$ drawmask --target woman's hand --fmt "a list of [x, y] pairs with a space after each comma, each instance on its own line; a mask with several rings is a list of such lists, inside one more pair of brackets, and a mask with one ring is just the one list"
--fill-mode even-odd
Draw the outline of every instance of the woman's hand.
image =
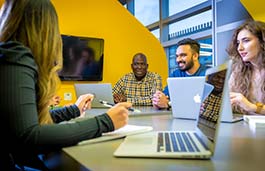
[[56, 95], [50, 100], [50, 107], [52, 108], [58, 106], [60, 102], [61, 101], [60, 96]]
[[256, 105], [250, 102], [249, 101], [245, 96], [240, 93], [232, 92], [230, 92], [230, 100], [232, 105], [237, 105], [241, 107], [243, 109], [248, 112], [255, 112], [256, 108]]
[[107, 113], [111, 119], [113, 123], [114, 127], [115, 130], [120, 128], [126, 125], [128, 122], [129, 117], [128, 116], [128, 107], [129, 109], [132, 105], [131, 103], [127, 102], [121, 102], [123, 103], [119, 103], [114, 106], [107, 111]]
[[94, 96], [93, 94], [83, 94], [85, 95], [81, 95], [75, 103], [75, 105], [79, 108], [80, 112], [80, 117], [84, 117], [85, 116], [85, 112], [87, 109], [91, 109], [91, 104], [93, 100]]

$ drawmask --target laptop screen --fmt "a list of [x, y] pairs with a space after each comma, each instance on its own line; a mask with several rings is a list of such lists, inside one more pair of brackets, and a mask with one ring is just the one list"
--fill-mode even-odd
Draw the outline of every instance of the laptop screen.
[[77, 97], [81, 96], [81, 95], [89, 93], [94, 94], [94, 99], [93, 99], [91, 107], [94, 108], [106, 108], [106, 106], [100, 103], [100, 100], [106, 101], [109, 103], [115, 104], [114, 103], [114, 102], [112, 94], [112, 87], [110, 83], [99, 83], [91, 84], [93, 83], [86, 84], [82, 84], [83, 83], [79, 84], [74, 84], [75, 88], [76, 94]]
[[214, 143], [215, 137], [217, 130], [218, 119], [220, 119], [219, 115], [220, 113], [222, 102], [222, 96], [224, 91], [227, 68], [223, 68], [225, 69], [215, 71], [210, 73], [206, 75], [203, 96], [206, 96], [201, 98], [203, 99], [203, 100], [201, 104], [197, 126], [200, 130], [210, 141]]

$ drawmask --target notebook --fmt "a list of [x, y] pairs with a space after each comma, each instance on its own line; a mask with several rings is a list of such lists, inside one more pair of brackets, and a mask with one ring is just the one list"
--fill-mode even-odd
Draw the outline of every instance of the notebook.
[[129, 135], [139, 134], [142, 133], [151, 131], [154, 129], [150, 126], [145, 126], [131, 125], [127, 125], [123, 127], [114, 131], [106, 133], [103, 133], [102, 136], [95, 138], [87, 140], [82, 141], [78, 143], [78, 145], [82, 145], [96, 143], [112, 140], [122, 138]]
[[[223, 107], [223, 93], [228, 86], [223, 86], [227, 83], [230, 73], [231, 60], [230, 62], [224, 64], [207, 70], [205, 80], [208, 84], [212, 84], [214, 86], [214, 90], [208, 95], [201, 104], [201, 107], [197, 114], [196, 126], [196, 130], [194, 132], [188, 131], [161, 131], [141, 134], [137, 135], [127, 136], [114, 153], [114, 156], [119, 157], [143, 157], [166, 158], [186, 158], [203, 159], [207, 159], [214, 155], [215, 147], [218, 135], [219, 125]], [[218, 78], [218, 85], [211, 81], [213, 78], [216, 79]], [[220, 74], [225, 74], [225, 77], [219, 77]], [[214, 107], [213, 111], [210, 107]], [[218, 89], [218, 93], [216, 92]]]
[[84, 94], [89, 93], [94, 94], [94, 98], [91, 105], [92, 108], [109, 108], [104, 105], [100, 103], [100, 100], [102, 100], [106, 101], [110, 103], [114, 103], [114, 101], [112, 93], [112, 87], [110, 83], [100, 83], [96, 84], [74, 84], [76, 95], [78, 97]]
[[205, 77], [169, 77], [167, 80], [169, 91], [171, 104], [172, 112], [174, 118], [195, 119], [196, 119], [197, 115], [198, 112], [200, 107], [202, 94], [203, 92]]

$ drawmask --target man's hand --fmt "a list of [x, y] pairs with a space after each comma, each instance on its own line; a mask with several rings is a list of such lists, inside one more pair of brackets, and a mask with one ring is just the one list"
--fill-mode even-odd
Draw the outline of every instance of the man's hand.
[[114, 97], [114, 101], [115, 103], [126, 102], [127, 100], [126, 96], [122, 94], [114, 94], [113, 97]]
[[153, 96], [152, 101], [154, 107], [157, 108], [166, 108], [170, 107], [168, 105], [169, 100], [167, 96], [162, 92], [158, 90], [157, 90]]

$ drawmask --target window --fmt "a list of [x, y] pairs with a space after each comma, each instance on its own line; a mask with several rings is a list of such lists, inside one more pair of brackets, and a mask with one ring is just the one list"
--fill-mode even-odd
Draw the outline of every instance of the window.
[[212, 10], [208, 10], [208, 11], [201, 13], [191, 17], [185, 19], [171, 24], [169, 24], [169, 33], [170, 37], [180, 37], [180, 36], [194, 33], [207, 29], [208, 29], [212, 27]]
[[[212, 37], [208, 37], [210, 38], [204, 38], [197, 41], [200, 43], [200, 55], [199, 59], [200, 63], [204, 65], [211, 66], [212, 64]], [[169, 68], [169, 73], [172, 73], [178, 66], [176, 62], [176, 52], [177, 46], [175, 45], [173, 45], [168, 48], [169, 52], [169, 64], [168, 62]]]
[[135, 0], [135, 16], [142, 24], [146, 26], [152, 23], [159, 21], [159, 0]]
[[[188, 37], [199, 40], [201, 44], [200, 61], [202, 64], [209, 65], [213, 66], [212, 51], [212, 31], [213, 23], [212, 0], [161, 0], [162, 5], [160, 8], [160, 0], [129, 0], [134, 6], [129, 10], [148, 30], [158, 39], [164, 47], [167, 54], [168, 64], [168, 70], [170, 74], [177, 66], [175, 54], [176, 50], [176, 45], [178, 41], [185, 37]], [[163, 16], [160, 22], [160, 15]]]
[[185, 10], [202, 3], [208, 1], [206, 0], [169, 0], [169, 16], [170, 16], [174, 14], [178, 13]]
[[159, 34], [160, 30], [161, 29], [156, 29], [150, 32], [158, 39], [159, 39], [160, 35], [159, 37], [160, 32]]

